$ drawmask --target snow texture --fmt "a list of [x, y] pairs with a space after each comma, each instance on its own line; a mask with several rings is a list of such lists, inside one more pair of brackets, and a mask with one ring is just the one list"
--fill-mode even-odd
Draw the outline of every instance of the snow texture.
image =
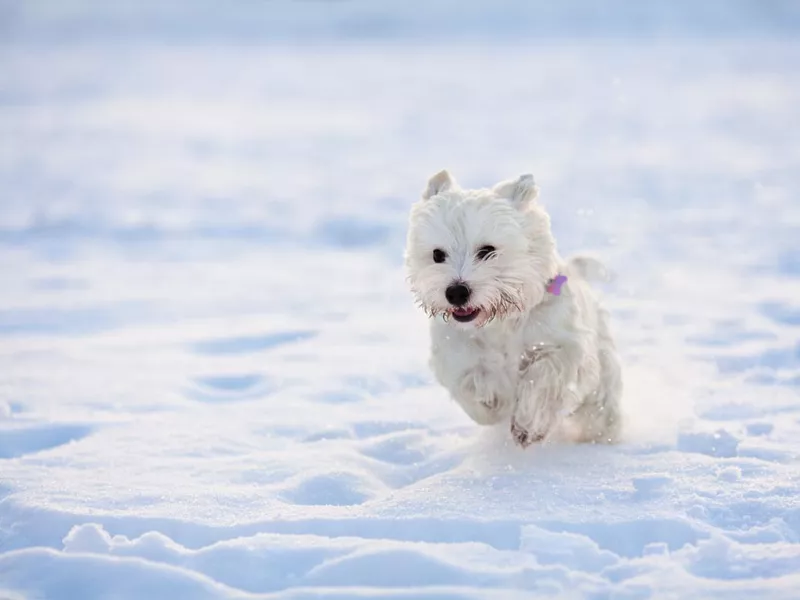
[[[800, 125], [800, 10], [789, 2], [522, 3], [438, 3], [278, 2], [45, 2], [0, 2], [0, 598], [92, 599], [317, 598], [489, 599], [796, 598], [800, 585]], [[617, 447], [551, 446], [518, 450], [501, 430], [474, 427], [433, 381], [427, 367], [427, 328], [406, 287], [401, 257], [408, 210], [432, 172], [450, 167], [468, 187], [485, 186], [520, 173], [535, 172], [562, 253], [588, 249], [608, 261], [615, 278], [603, 288], [625, 366], [627, 434]]]

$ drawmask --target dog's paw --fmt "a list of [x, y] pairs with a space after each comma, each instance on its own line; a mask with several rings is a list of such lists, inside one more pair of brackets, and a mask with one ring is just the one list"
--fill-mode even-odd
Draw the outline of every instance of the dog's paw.
[[491, 394], [490, 396], [482, 398], [480, 402], [484, 408], [490, 411], [495, 411], [499, 410], [500, 404], [499, 399], [496, 394]]
[[546, 431], [541, 431], [527, 428], [520, 425], [515, 418], [511, 420], [511, 434], [516, 444], [523, 448], [526, 448], [533, 443], [542, 441], [546, 435]]
[[459, 402], [469, 417], [478, 424], [483, 425], [493, 425], [497, 423], [502, 419], [502, 415], [499, 409], [499, 404], [496, 400], [490, 403], [482, 401], [475, 401]]
[[472, 420], [481, 425], [494, 425], [509, 415], [509, 407], [507, 402], [503, 400], [503, 396], [495, 381], [491, 379], [487, 373], [481, 370], [475, 370], [465, 375], [460, 387], [453, 396]]

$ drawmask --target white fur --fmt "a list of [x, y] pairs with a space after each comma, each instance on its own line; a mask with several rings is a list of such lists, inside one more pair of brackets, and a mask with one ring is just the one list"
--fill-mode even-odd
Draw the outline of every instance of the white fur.
[[[474, 421], [485, 426], [508, 420], [515, 440], [521, 445], [565, 434], [580, 441], [611, 442], [617, 437], [621, 423], [619, 405], [622, 387], [619, 362], [609, 330], [607, 313], [601, 309], [586, 279], [593, 273], [604, 272], [600, 264], [588, 258], [561, 259], [557, 253], [548, 215], [536, 201], [538, 190], [530, 174], [497, 184], [493, 189], [461, 190], [447, 170], [432, 176], [421, 200], [412, 206], [406, 251], [406, 263], [410, 285], [420, 305], [431, 315], [431, 367], [438, 380]], [[456, 281], [464, 282], [473, 290], [469, 305], [481, 310], [471, 323], [460, 323], [451, 318], [453, 308], [445, 297], [445, 289]], [[547, 283], [558, 274], [568, 276], [559, 296], [546, 292]], [[485, 245], [495, 246], [497, 253], [482, 261], [475, 254]], [[446, 252], [446, 260], [440, 264], [433, 261], [434, 248]]]

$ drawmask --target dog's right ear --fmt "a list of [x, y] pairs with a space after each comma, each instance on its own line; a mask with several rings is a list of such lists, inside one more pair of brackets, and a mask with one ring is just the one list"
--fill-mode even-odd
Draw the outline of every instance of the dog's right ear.
[[422, 194], [423, 199], [428, 199], [442, 192], [446, 191], [456, 186], [455, 181], [449, 172], [445, 169], [437, 173], [430, 178], [427, 184], [426, 190]]
[[537, 198], [539, 189], [534, 180], [533, 175], [529, 174], [524, 174], [515, 179], [501, 182], [494, 186], [493, 191], [499, 196], [509, 200], [518, 207], [524, 207]]

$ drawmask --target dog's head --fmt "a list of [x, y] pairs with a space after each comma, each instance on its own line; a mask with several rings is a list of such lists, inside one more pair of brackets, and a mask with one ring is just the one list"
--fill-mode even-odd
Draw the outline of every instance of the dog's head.
[[479, 327], [492, 320], [528, 310], [542, 301], [548, 281], [556, 274], [555, 243], [551, 233], [549, 217], [536, 200], [538, 190], [531, 175], [523, 175], [516, 179], [502, 182], [490, 189], [462, 190], [447, 171], [441, 171], [430, 179], [421, 199], [412, 206], [405, 258], [409, 282], [419, 304], [431, 316], [443, 315], [444, 319], [464, 327]]

